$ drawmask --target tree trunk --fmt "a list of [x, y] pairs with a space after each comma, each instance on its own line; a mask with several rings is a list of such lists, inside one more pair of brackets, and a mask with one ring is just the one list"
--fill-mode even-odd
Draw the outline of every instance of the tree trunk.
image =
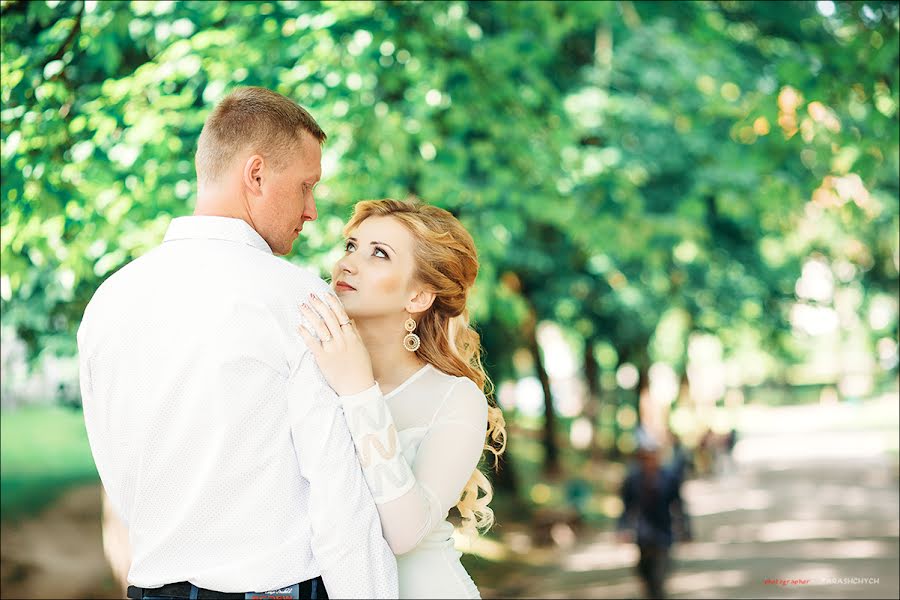
[[599, 368], [594, 353], [594, 347], [597, 341], [594, 335], [585, 340], [583, 356], [583, 369], [588, 391], [584, 413], [585, 418], [589, 420], [592, 430], [590, 444], [587, 450], [592, 458], [599, 458], [600, 451], [597, 441], [597, 432], [599, 428], [599, 417], [602, 400], [599, 379]]
[[556, 422], [554, 406], [549, 377], [544, 366], [540, 347], [538, 343], [536, 329], [537, 317], [533, 308], [526, 324], [526, 341], [529, 349], [533, 356], [535, 369], [543, 391], [545, 414], [543, 436], [543, 445], [545, 453], [544, 462], [544, 471], [551, 474], [558, 473], [560, 469], [559, 458], [559, 450], [555, 435], [556, 427]]
[[638, 375], [638, 382], [636, 388], [638, 400], [637, 405], [638, 409], [637, 414], [637, 422], [639, 426], [644, 427], [653, 421], [652, 412], [653, 408], [650, 402], [649, 389], [649, 369], [646, 361], [642, 358], [637, 361]]
[[686, 367], [678, 373], [679, 380], [678, 391], [676, 402], [681, 406], [691, 406], [690, 393], [690, 386], [686, 371]]
[[511, 447], [513, 442], [511, 433], [509, 429], [510, 424], [508, 424], [506, 443], [506, 448], [499, 460], [499, 470], [495, 471], [493, 465], [493, 454], [487, 453], [488, 466], [490, 470], [489, 478], [497, 490], [501, 490], [515, 498], [518, 498], [519, 487], [515, 474], [515, 470], [511, 452]]

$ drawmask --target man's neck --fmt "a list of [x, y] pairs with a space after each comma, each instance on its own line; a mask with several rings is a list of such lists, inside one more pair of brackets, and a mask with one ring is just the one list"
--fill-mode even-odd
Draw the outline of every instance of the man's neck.
[[234, 218], [243, 220], [253, 227], [253, 223], [246, 203], [232, 190], [227, 189], [227, 186], [205, 186], [199, 190], [193, 216], [216, 216]]

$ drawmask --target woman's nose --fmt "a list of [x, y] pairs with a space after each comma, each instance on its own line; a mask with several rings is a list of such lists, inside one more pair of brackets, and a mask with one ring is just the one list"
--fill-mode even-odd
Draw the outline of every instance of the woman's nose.
[[352, 273], [356, 271], [356, 268], [352, 261], [351, 256], [347, 256], [339, 260], [338, 265], [339, 270], [342, 272]]

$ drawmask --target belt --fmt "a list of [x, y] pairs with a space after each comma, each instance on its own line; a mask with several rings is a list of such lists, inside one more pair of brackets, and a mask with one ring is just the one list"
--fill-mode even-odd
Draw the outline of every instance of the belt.
[[241, 592], [223, 592], [194, 587], [190, 582], [180, 582], [166, 585], [156, 588], [143, 588], [135, 586], [127, 586], [127, 597], [136, 600], [153, 597], [159, 597], [188, 600], [194, 598], [198, 600], [244, 600], [248, 598], [258, 598], [259, 600], [298, 597], [291, 594], [299, 591], [299, 598], [317, 598], [323, 600], [327, 600], [328, 595], [321, 577], [318, 577], [290, 586], [285, 590], [266, 592], [245, 593]]
[[[188, 599], [192, 597], [191, 591], [193, 586], [188, 582], [180, 582], [169, 584], [156, 588], [143, 588], [135, 586], [128, 586], [127, 591], [127, 597], [131, 599], [140, 600], [146, 597], [163, 597], [184, 599]], [[214, 599], [223, 600], [244, 600], [246, 594], [234, 592], [223, 592], [198, 588], [197, 595], [193, 598], [210, 600]]]

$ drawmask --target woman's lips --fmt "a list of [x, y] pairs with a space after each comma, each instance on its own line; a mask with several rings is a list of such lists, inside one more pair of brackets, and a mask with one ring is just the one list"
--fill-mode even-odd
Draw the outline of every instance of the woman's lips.
[[343, 282], [338, 282], [335, 286], [336, 290], [345, 291], [355, 291], [355, 288]]

